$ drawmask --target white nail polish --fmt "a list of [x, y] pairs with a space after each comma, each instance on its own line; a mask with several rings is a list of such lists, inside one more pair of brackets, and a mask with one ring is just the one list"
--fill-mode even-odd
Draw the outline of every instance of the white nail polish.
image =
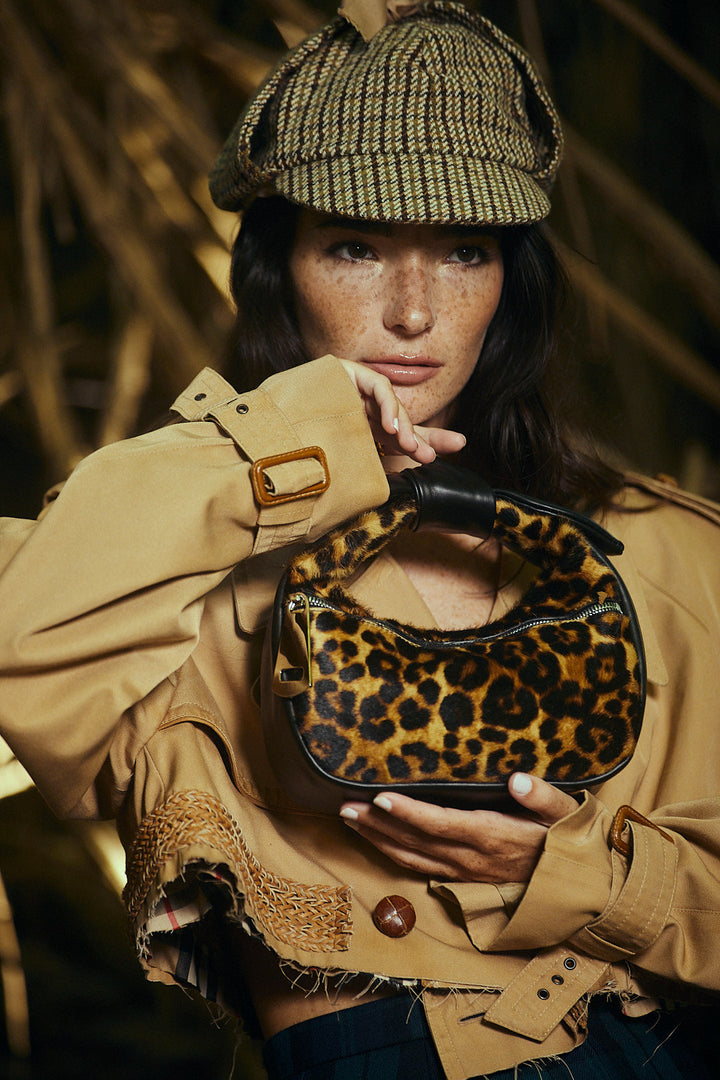
[[532, 781], [530, 777], [524, 774], [516, 774], [511, 781], [511, 785], [513, 793], [523, 796], [529, 794], [532, 789]]
[[393, 426], [396, 433], [399, 429], [399, 419], [400, 418], [396, 417], [393, 420]]
[[377, 807], [387, 812], [392, 812], [392, 803], [388, 797], [380, 795], [373, 799], [373, 804]]
[[357, 811], [350, 807], [345, 807], [340, 810], [340, 817], [348, 821], [357, 821], [359, 818]]

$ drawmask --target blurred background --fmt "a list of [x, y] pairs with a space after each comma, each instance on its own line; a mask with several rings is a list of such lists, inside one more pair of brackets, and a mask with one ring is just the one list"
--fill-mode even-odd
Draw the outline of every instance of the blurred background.
[[[216, 363], [232, 318], [226, 289], [228, 250], [238, 223], [209, 202], [205, 175], [242, 105], [282, 51], [325, 21], [334, 4], [280, 0], [0, 0], [0, 515], [35, 517], [45, 488], [62, 478], [91, 449], [150, 427], [201, 366]], [[480, 0], [470, 4], [526, 45], [544, 72], [564, 119], [568, 142], [549, 224], [575, 289], [563, 338], [562, 383], [579, 435], [628, 468], [669, 475], [700, 494], [720, 499], [720, 4], [712, 0]], [[7, 1024], [0, 1009], [0, 1075], [11, 1077], [228, 1077], [233, 1065], [234, 1033], [177, 992], [145, 985], [130, 950], [118, 894], [117, 852], [106, 833], [54, 822], [10, 757], [0, 767], [0, 866], [10, 903], [0, 889], [0, 973]], [[234, 1076], [258, 1076], [255, 1049], [240, 1050]]]

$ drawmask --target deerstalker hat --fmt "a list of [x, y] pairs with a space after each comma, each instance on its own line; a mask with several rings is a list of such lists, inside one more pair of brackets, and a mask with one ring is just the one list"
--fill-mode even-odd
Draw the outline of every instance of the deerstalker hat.
[[326, 213], [380, 221], [509, 225], [540, 221], [550, 209], [548, 195], [563, 148], [558, 115], [528, 55], [489, 21], [456, 3], [433, 0], [399, 21], [383, 27], [368, 41], [341, 15], [288, 54], [250, 102], [225, 145], [209, 179], [213, 201], [224, 210], [242, 210], [259, 194], [280, 193], [291, 201]]

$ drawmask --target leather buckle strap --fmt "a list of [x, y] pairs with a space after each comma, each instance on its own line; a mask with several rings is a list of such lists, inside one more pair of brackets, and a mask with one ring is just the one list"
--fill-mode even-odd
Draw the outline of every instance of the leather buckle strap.
[[[311, 446], [260, 458], [253, 463], [251, 470], [251, 480], [255, 498], [260, 506], [267, 507], [309, 497], [326, 491], [330, 483], [330, 477], [325, 453], [320, 446]], [[287, 493], [277, 494], [269, 486], [266, 470], [273, 466], [313, 458], [320, 463], [324, 473], [323, 479], [300, 490]]]
[[629, 805], [624, 805], [619, 808], [614, 817], [609, 836], [610, 846], [626, 858], [630, 853], [630, 842], [622, 838], [622, 833], [628, 820], [651, 828], [659, 833], [665, 839], [674, 843], [671, 836]]

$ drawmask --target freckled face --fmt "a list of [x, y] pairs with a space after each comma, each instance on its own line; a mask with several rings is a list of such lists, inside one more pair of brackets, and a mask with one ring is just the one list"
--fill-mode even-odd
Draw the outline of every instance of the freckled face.
[[310, 355], [316, 357], [329, 353], [365, 364], [388, 376], [414, 424], [448, 425], [454, 403], [475, 368], [487, 329], [499, 303], [503, 279], [503, 266], [498, 238], [472, 227], [435, 225], [389, 225], [335, 218], [303, 208], [290, 264], [300, 334]]

